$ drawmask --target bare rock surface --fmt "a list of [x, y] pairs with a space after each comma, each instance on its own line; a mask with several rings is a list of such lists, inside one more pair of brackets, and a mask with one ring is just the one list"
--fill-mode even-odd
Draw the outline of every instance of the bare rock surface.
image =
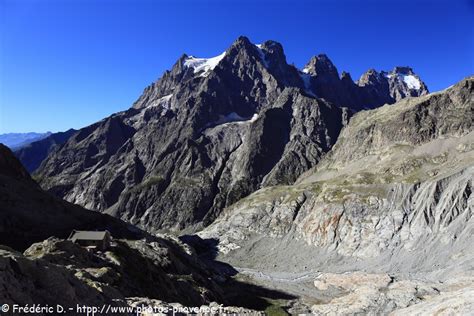
[[[298, 294], [315, 314], [385, 314], [406, 308], [415, 312], [447, 310], [467, 314], [472, 302], [463, 295], [455, 302], [453, 288], [461, 287], [469, 294], [474, 270], [474, 231], [472, 186], [474, 177], [473, 91], [474, 81], [471, 76], [446, 90], [417, 98], [403, 100], [394, 105], [357, 113], [343, 130], [336, 144], [318, 165], [301, 176], [294, 185], [269, 187], [261, 189], [224, 210], [214, 223], [198, 234], [203, 239], [216, 239], [219, 258], [242, 269], [254, 269], [272, 277], [266, 278], [256, 272], [250, 274], [257, 283], [268, 284]], [[305, 274], [311, 276], [322, 273], [316, 280], [316, 287], [305, 279], [298, 283], [279, 280], [278, 273]], [[453, 309], [448, 308], [448, 303], [442, 305], [443, 297], [453, 302]]]
[[[334, 144], [342, 128], [354, 111], [394, 102], [404, 96], [426, 94], [426, 88], [418, 78], [419, 88], [410, 89], [398, 74], [382, 80], [397, 82], [400, 93], [390, 97], [390, 89], [379, 91], [380, 87], [368, 81], [364, 83], [368, 88], [356, 85], [347, 74], [341, 79], [328, 57], [315, 57], [302, 72], [286, 62], [283, 46], [271, 40], [257, 46], [244, 37], [240, 37], [221, 55], [211, 58], [200, 58], [184, 55], [156, 82], [147, 87], [130, 109], [116, 114], [80, 130], [47, 157], [35, 175], [43, 188], [59, 197], [87, 208], [113, 215], [151, 232], [164, 230], [195, 231], [209, 224], [227, 207], [262, 187], [293, 183], [301, 174], [315, 166]], [[377, 99], [372, 100], [369, 91], [377, 91]], [[361, 95], [354, 99], [353, 94]]]

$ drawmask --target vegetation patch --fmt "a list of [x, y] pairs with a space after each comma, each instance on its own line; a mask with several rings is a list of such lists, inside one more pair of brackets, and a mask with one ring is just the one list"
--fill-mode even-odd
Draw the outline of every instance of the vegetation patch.
[[280, 301], [268, 300], [271, 305], [268, 306], [264, 311], [266, 315], [271, 316], [285, 316], [290, 314], [284, 310], [282, 306]]

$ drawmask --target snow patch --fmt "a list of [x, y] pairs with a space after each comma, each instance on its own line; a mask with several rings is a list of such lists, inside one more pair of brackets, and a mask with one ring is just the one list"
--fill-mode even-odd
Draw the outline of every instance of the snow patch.
[[201, 73], [199, 77], [207, 77], [211, 71], [215, 68], [224, 57], [225, 56], [225, 52], [215, 57], [209, 58], [197, 58], [193, 56], [188, 57], [184, 62], [184, 67], [189, 67], [194, 69], [194, 73]]
[[254, 122], [258, 119], [259, 115], [256, 113], [250, 118], [249, 122]]
[[259, 118], [258, 114], [256, 113], [251, 117], [243, 117], [238, 114], [235, 112], [231, 112], [231, 113], [224, 115], [219, 115], [219, 119], [211, 123], [208, 123], [205, 128], [212, 127], [214, 127], [228, 124], [232, 123], [233, 124], [242, 124], [254, 122]]
[[170, 100], [173, 95], [174, 94], [170, 94], [165, 96], [164, 96], [159, 99], [154, 101], [148, 106], [145, 108], [148, 108], [160, 106], [168, 110], [170, 109]]
[[399, 80], [404, 81], [408, 88], [413, 90], [417, 90], [421, 89], [421, 83], [419, 79], [413, 75], [408, 75], [397, 73], [395, 74], [391, 73], [393, 74], [384, 73], [384, 76], [389, 79], [394, 78], [392, 77], [397, 76]]
[[265, 53], [262, 47], [263, 47], [263, 44], [257, 44], [254, 46], [256, 46], [260, 56], [260, 58], [265, 67], [268, 68], [269, 66], [269, 62], [267, 61]]
[[302, 69], [302, 72], [306, 74], [308, 74], [310, 71], [309, 67], [306, 67]]
[[252, 117], [248, 118], [245, 118], [234, 112], [232, 112], [226, 115], [220, 115], [218, 120], [216, 121], [215, 121], [213, 125], [221, 125], [223, 124], [236, 122], [238, 123], [253, 122], [257, 120], [259, 115], [255, 113]]
[[419, 80], [415, 76], [411, 75], [403, 75], [402, 78], [405, 83], [406, 83], [409, 89], [413, 89], [418, 90], [421, 88], [421, 84]]

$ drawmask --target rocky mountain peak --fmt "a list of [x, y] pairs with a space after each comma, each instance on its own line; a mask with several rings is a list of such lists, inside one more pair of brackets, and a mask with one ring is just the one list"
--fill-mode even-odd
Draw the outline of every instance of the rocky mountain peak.
[[[303, 172], [314, 166], [335, 142], [341, 129], [353, 111], [392, 103], [404, 94], [399, 93], [392, 97], [389, 82], [395, 81], [373, 70], [366, 73], [368, 86], [357, 86], [347, 72], [339, 79], [337, 68], [324, 53], [313, 57], [302, 72], [287, 63], [282, 45], [274, 40], [255, 45], [248, 38], [241, 36], [224, 52], [209, 59], [183, 54], [171, 69], [146, 89], [133, 108], [81, 130], [43, 163], [38, 171], [43, 187], [63, 198], [94, 210], [107, 212], [150, 230], [181, 229], [210, 222], [223, 208], [265, 185], [290, 184]], [[409, 91], [406, 86], [393, 84], [395, 91]]]
[[414, 97], [428, 94], [429, 92], [426, 86], [419, 76], [415, 74], [412, 68], [405, 66], [397, 66], [391, 72], [383, 71], [379, 72], [374, 69], [370, 69], [361, 76], [357, 83], [358, 86], [364, 88], [366, 92], [363, 101], [368, 107], [373, 107], [374, 104], [391, 104], [406, 97]]
[[307, 73], [314, 76], [323, 75], [328, 75], [335, 78], [335, 77], [339, 78], [338, 71], [337, 69], [327, 55], [323, 54], [321, 54], [312, 57], [308, 63], [304, 66], [303, 72]]
[[374, 69], [372, 68], [368, 70], [363, 74], [361, 76], [357, 83], [358, 83], [359, 86], [365, 86], [386, 81], [383, 75]]
[[260, 45], [257, 46], [264, 51], [266, 59], [268, 60], [270, 64], [274, 65], [285, 64], [287, 63], [286, 58], [283, 47], [281, 44], [275, 41], [269, 40]]
[[413, 69], [411, 67], [405, 66], [396, 66], [392, 71], [392, 73], [397, 73], [407, 75], [414, 75]]
[[240, 35], [232, 44], [231, 43], [230, 49], [235, 48], [248, 48], [252, 46], [253, 45], [248, 37]]
[[345, 71], [344, 70], [341, 74], [341, 81], [345, 81], [349, 82], [353, 84], [354, 82], [350, 74], [351, 73], [349, 73]]

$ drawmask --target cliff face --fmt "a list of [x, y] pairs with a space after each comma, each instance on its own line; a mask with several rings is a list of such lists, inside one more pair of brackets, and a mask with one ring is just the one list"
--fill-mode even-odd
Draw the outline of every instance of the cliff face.
[[[444, 91], [417, 98], [404, 100], [394, 105], [356, 114], [344, 129], [332, 150], [317, 167], [305, 173], [291, 186], [278, 186], [262, 189], [226, 209], [216, 222], [199, 234], [204, 238], [220, 238], [220, 249], [231, 254], [233, 249], [248, 249], [249, 242], [256, 253], [265, 251], [256, 247], [254, 238], [275, 237], [275, 241], [290, 236], [313, 246], [315, 253], [325, 252], [324, 256], [316, 255], [308, 259], [311, 264], [319, 262], [326, 268], [328, 256], [343, 262], [366, 262], [368, 267], [383, 267], [386, 271], [425, 272], [453, 267], [449, 273], [472, 270], [473, 236], [474, 222], [472, 216], [474, 209], [472, 194], [474, 174], [474, 145], [473, 130], [474, 104], [473, 99], [474, 79], [471, 77]], [[354, 270], [361, 263], [352, 265]]]
[[[346, 94], [347, 77], [339, 80], [327, 57], [322, 67], [316, 62], [302, 72], [288, 64], [281, 44], [271, 41], [255, 46], [246, 37], [240, 37], [224, 54], [207, 59], [184, 55], [155, 83], [149, 86], [129, 110], [114, 115], [79, 131], [55, 152], [49, 155], [37, 172], [41, 186], [60, 197], [88, 208], [114, 215], [150, 231], [166, 229], [196, 229], [211, 222], [226, 207], [262, 187], [280, 184], [291, 184], [304, 172], [315, 166], [336, 141], [340, 131], [354, 110], [363, 107], [362, 103], [353, 104], [334, 99], [323, 93], [337, 81], [343, 81], [332, 95]], [[396, 101], [381, 90], [380, 95], [386, 94], [389, 103]], [[384, 104], [376, 99], [371, 106]], [[325, 79], [329, 71], [331, 79]], [[367, 89], [358, 87], [359, 92]]]

